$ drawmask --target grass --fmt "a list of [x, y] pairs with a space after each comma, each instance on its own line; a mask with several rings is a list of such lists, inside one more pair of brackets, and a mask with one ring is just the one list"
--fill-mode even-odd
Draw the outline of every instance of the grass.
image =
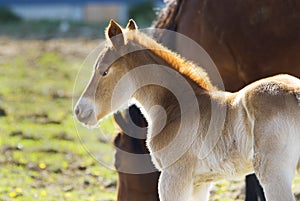
[[[102, 165], [90, 155], [102, 154], [108, 162], [112, 162], [113, 148], [108, 138], [106, 143], [99, 140], [100, 129], [93, 135], [85, 129], [80, 129], [78, 135], [72, 115], [72, 91], [77, 71], [83, 59], [61, 54], [60, 52], [29, 49], [29, 52], [19, 52], [15, 55], [10, 55], [0, 60], [0, 108], [4, 109], [7, 115], [0, 118], [0, 149], [1, 153], [0, 160], [1, 165], [0, 174], [0, 200], [69, 200], [115, 200], [115, 192], [116, 175], [114, 171]], [[104, 123], [106, 138], [112, 137], [113, 126], [110, 119]], [[43, 43], [38, 47], [43, 49]]]
[[[72, 94], [75, 78], [82, 62], [88, 53], [97, 45], [98, 41], [75, 40], [31, 41], [0, 39], [0, 96], [0, 108], [5, 110], [6, 116], [0, 117], [0, 165], [0, 200], [6, 201], [11, 200], [44, 200], [48, 201], [67, 200], [80, 200], [84, 201], [103, 200], [116, 200], [115, 190], [117, 177], [116, 172], [106, 166], [112, 166], [113, 154], [114, 149], [111, 142], [114, 129], [111, 119], [104, 120], [101, 130], [88, 131], [74, 122], [72, 115]], [[213, 188], [211, 200], [219, 201], [244, 200], [244, 182], [235, 182], [221, 181]], [[300, 194], [300, 176], [294, 180], [293, 189], [295, 193]]]

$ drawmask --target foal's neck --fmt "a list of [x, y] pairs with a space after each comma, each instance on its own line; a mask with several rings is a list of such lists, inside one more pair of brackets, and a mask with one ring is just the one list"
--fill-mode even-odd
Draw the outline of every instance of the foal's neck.
[[[150, 120], [149, 126], [151, 126], [151, 122], [156, 125], [163, 122], [168, 123], [180, 117], [180, 101], [186, 105], [191, 103], [190, 98], [192, 93], [192, 98], [196, 98], [199, 94], [206, 93], [206, 90], [204, 89], [186, 75], [178, 73], [174, 67], [166, 61], [156, 55], [152, 51], [147, 51], [148, 56], [146, 58], [143, 62], [143, 64], [135, 65], [139, 67], [144, 68], [140, 66], [147, 64], [157, 64], [153, 66], [149, 66], [145, 67], [146, 73], [142, 70], [139, 75], [139, 69], [137, 74], [132, 79], [138, 90], [135, 93], [133, 97], [136, 99], [142, 108], [142, 111], [146, 117], [149, 122]], [[148, 81], [144, 81], [149, 79], [149, 85], [143, 85]]]
[[137, 105], [141, 107], [142, 112], [146, 118], [148, 123], [148, 130], [147, 139], [151, 138], [162, 131], [164, 127], [174, 120], [180, 117], [180, 106], [176, 98], [171, 92], [166, 89], [156, 85], [149, 85], [141, 88], [136, 91], [134, 98], [138, 101]]
[[[137, 57], [141, 60], [133, 65], [134, 70], [137, 70], [135, 74], [132, 79], [137, 89], [138, 89], [133, 97], [146, 109], [144, 110], [148, 110], [154, 105], [161, 105], [162, 107], [170, 105], [177, 104], [176, 101], [179, 97], [174, 97], [180, 94], [173, 94], [179, 91], [183, 97], [189, 90], [183, 90], [188, 88], [196, 93], [202, 93], [208, 91], [199, 85], [193, 80], [186, 75], [178, 72], [177, 67], [172, 66], [173, 64], [159, 56], [151, 50], [148, 49], [146, 50], [136, 52], [135, 58], [132, 58], [131, 62], [135, 62]], [[190, 66], [186, 66], [187, 70]], [[184, 89], [177, 90], [181, 88]]]

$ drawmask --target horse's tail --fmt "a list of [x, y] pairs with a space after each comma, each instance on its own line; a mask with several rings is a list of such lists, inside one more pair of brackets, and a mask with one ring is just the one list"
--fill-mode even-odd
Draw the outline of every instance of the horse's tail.
[[178, 19], [181, 12], [181, 9], [183, 6], [184, 1], [182, 0], [170, 0], [165, 2], [167, 3], [167, 4], [165, 8], [160, 11], [160, 13], [159, 13], [156, 21], [154, 21], [152, 26], [156, 28], [172, 30], [172, 31], [176, 31], [177, 26], [177, 22], [176, 20]]

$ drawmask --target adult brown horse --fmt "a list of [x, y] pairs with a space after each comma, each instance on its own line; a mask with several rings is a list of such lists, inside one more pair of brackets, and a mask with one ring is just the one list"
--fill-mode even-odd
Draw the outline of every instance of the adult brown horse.
[[[146, 132], [135, 132], [130, 129], [130, 122], [127, 122], [129, 119], [136, 125], [145, 129], [148, 125], [145, 119], [141, 117], [140, 110], [136, 107], [131, 107], [130, 109], [123, 112], [119, 112], [115, 114], [115, 121], [123, 131], [118, 133], [114, 140], [114, 144], [116, 148], [115, 159], [115, 166], [118, 171], [118, 182], [117, 187], [118, 191], [117, 200], [120, 201], [138, 201], [142, 200], [151, 201], [158, 201], [158, 190], [157, 186], [159, 175], [160, 175], [158, 171], [155, 171], [154, 166], [152, 167], [153, 171], [149, 173], [141, 174], [132, 174], [122, 171], [122, 169], [131, 169], [130, 165], [137, 167], [140, 165], [144, 165], [146, 164], [139, 164], [143, 162], [141, 161], [136, 162], [131, 160], [122, 153], [144, 154], [148, 154], [147, 158], [145, 158], [151, 166], [151, 161], [149, 153], [145, 143], [146, 136]], [[133, 137], [135, 133], [138, 135], [137, 138]], [[132, 117], [130, 119], [129, 115]]]
[[[235, 0], [221, 1], [213, 0], [209, 1], [205, 0], [174, 0], [169, 2], [166, 7], [160, 14], [157, 21], [155, 22], [154, 27], [176, 31], [185, 35], [192, 39], [202, 46], [212, 58], [218, 68], [224, 83], [226, 90], [231, 91], [237, 90], [249, 83], [258, 79], [280, 73], [287, 73], [300, 77], [300, 58], [298, 55], [300, 51], [300, 2], [293, 0], [284, 1], [280, 0], [269, 1], [267, 0], [257, 1], [249, 0], [241, 1]], [[246, 201], [253, 201], [258, 200], [255, 191], [259, 190], [262, 196], [262, 191], [251, 184], [256, 182], [255, 177], [248, 177], [247, 182]], [[143, 148], [144, 145], [140, 143], [133, 144], [131, 138], [126, 138], [122, 133], [123, 145]], [[125, 177], [120, 177], [119, 186], [119, 190], [123, 184], [130, 185], [130, 176], [128, 181], [124, 183]], [[134, 195], [137, 190], [129, 190], [126, 192], [122, 191], [122, 194], [130, 194]], [[126, 119], [118, 118], [118, 122], [124, 125], [127, 121]], [[126, 159], [119, 158], [117, 163], [121, 163], [126, 162]], [[149, 185], [153, 187], [156, 183], [152, 179]], [[117, 197], [119, 201], [124, 200], [121, 195]], [[131, 118], [143, 118], [135, 115]], [[138, 176], [143, 179], [145, 175], [142, 174]], [[134, 106], [129, 110], [137, 110]], [[155, 174], [154, 179], [158, 177]]]

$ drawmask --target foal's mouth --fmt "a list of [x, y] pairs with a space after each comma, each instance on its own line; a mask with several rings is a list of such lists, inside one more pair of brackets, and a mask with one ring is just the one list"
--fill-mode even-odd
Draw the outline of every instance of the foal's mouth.
[[[79, 119], [78, 120], [83, 123], [87, 123], [89, 121], [93, 114], [93, 110], [88, 110], [90, 111], [83, 112], [85, 113], [81, 115], [83, 116]], [[77, 118], [79, 118], [78, 116]]]
[[93, 110], [89, 110], [87, 111], [83, 111], [83, 112], [79, 114], [75, 114], [76, 117], [78, 121], [82, 124], [83, 124], [83, 126], [90, 128], [96, 127], [97, 126], [97, 122], [98, 122], [96, 118], [95, 114]]
[[99, 124], [100, 123], [96, 120], [97, 119], [93, 117], [93, 112], [92, 114], [91, 112], [90, 117], [86, 117], [85, 119], [81, 120], [78, 121], [85, 127], [90, 129], [95, 128], [97, 128]]

